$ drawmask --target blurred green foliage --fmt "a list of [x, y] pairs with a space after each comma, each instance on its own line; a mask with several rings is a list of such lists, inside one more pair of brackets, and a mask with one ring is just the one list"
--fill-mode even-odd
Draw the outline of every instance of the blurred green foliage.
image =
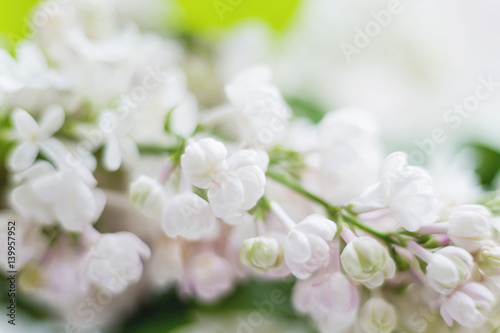
[[[223, 31], [233, 27], [235, 23], [248, 20], [258, 20], [266, 23], [275, 31], [282, 31], [288, 27], [299, 7], [301, 0], [275, 0], [271, 2], [263, 0], [163, 0], [172, 4], [171, 8], [176, 8], [172, 17], [165, 18], [165, 21], [173, 20], [176, 24], [175, 28], [190, 34], [202, 34]], [[40, 0], [23, 0], [19, 1], [5, 0], [0, 0], [0, 46], [12, 52], [16, 43], [26, 37], [30, 32], [31, 11]]]
[[[233, 293], [214, 305], [206, 305], [197, 303], [193, 301], [181, 301], [173, 290], [155, 297], [145, 304], [127, 321], [112, 333], [162, 333], [169, 332], [173, 329], [196, 321], [196, 317], [201, 313], [207, 316], [214, 315], [222, 315], [229, 316], [234, 313], [259, 310], [255, 304], [270, 300], [270, 294], [278, 289], [285, 300], [279, 304], [275, 303], [272, 316], [286, 321], [299, 319], [291, 304], [291, 292], [295, 281], [291, 278], [284, 281], [264, 281], [256, 279], [241, 283]], [[315, 332], [308, 328], [303, 332]], [[305, 319], [303, 324], [308, 325]]]
[[183, 27], [189, 32], [201, 33], [208, 32], [212, 32], [216, 30], [223, 30], [234, 25], [235, 23], [250, 19], [254, 19], [265, 22], [276, 31], [282, 31], [286, 28], [296, 12], [302, 0], [272, 0], [274, 1], [261, 0], [176, 0], [180, 6], [180, 17]]
[[497, 176], [500, 168], [500, 151], [494, 148], [479, 144], [471, 145], [476, 152], [477, 161], [477, 165], [476, 172], [480, 179], [481, 184], [487, 189], [494, 190], [493, 183]]
[[6, 0], [0, 0], [0, 45], [10, 51], [12, 50], [15, 43], [24, 38], [29, 34], [30, 20], [30, 15], [31, 11], [40, 0], [22, 0], [18, 1]]

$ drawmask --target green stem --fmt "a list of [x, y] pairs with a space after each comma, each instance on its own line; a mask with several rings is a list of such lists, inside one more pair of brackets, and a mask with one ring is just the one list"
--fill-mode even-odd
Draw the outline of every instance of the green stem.
[[341, 209], [331, 205], [322, 199], [306, 190], [303, 187], [288, 180], [285, 176], [268, 171], [267, 174], [270, 178], [292, 189], [326, 208], [327, 210], [338, 211]]
[[268, 171], [267, 174], [270, 178], [292, 189], [308, 198], [313, 201], [321, 205], [326, 209], [329, 216], [333, 217], [337, 216], [337, 220], [342, 220], [341, 223], [347, 222], [352, 225], [357, 227], [369, 233], [382, 240], [389, 245], [391, 244], [398, 245], [402, 245], [399, 241], [392, 238], [395, 235], [383, 233], [373, 229], [357, 220], [357, 219], [350, 215], [342, 212], [342, 207], [333, 206], [324, 200], [313, 194], [308, 191], [301, 186], [288, 180], [285, 176]]
[[380, 232], [371, 228], [364, 224], [359, 221], [350, 215], [344, 214], [342, 216], [344, 220], [361, 229], [383, 240], [388, 244], [401, 245], [399, 241], [397, 241], [390, 237], [394, 236], [393, 235]]
[[154, 146], [139, 146], [139, 152], [142, 154], [157, 154], [164, 153], [171, 154], [179, 151], [179, 148], [177, 147], [172, 148], [168, 147]]

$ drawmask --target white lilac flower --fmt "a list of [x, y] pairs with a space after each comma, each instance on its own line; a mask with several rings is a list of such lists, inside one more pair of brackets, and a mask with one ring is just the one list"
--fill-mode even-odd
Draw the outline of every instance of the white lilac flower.
[[239, 134], [242, 140], [245, 140], [254, 146], [266, 146], [276, 141], [285, 134], [285, 127], [290, 116], [291, 112], [276, 86], [271, 83], [272, 73], [269, 68], [262, 66], [256, 66], [243, 71], [238, 74], [230, 83], [225, 86], [225, 93], [232, 107], [238, 114], [240, 123]]
[[193, 193], [186, 193], [177, 195], [170, 199], [162, 212], [161, 222], [163, 229], [168, 236], [174, 238], [178, 236], [191, 240], [197, 240], [206, 237], [213, 236], [216, 231], [216, 219], [209, 204], [199, 196]]
[[453, 243], [457, 246], [465, 249], [470, 252], [474, 252], [481, 248], [481, 246], [485, 244], [490, 235], [490, 228], [489, 221], [491, 214], [484, 206], [476, 205], [464, 205], [457, 208], [450, 216], [448, 222], [448, 235]]
[[194, 294], [198, 299], [207, 302], [211, 302], [216, 300], [227, 294], [233, 286], [234, 280], [234, 275], [230, 263], [224, 258], [212, 252], [200, 253], [191, 258], [187, 264], [185, 280], [183, 281], [186, 292], [190, 294]]
[[103, 163], [105, 168], [110, 171], [116, 171], [122, 164], [122, 162], [132, 163], [138, 160], [139, 156], [139, 152], [136, 144], [130, 135], [133, 125], [131, 115], [118, 113], [106, 109], [101, 115], [99, 119], [99, 128], [104, 135]]
[[454, 320], [463, 326], [471, 329], [479, 327], [485, 320], [485, 314], [492, 310], [496, 300], [495, 295], [486, 287], [476, 282], [469, 282], [453, 292], [450, 296], [443, 297], [441, 309], [441, 314], [446, 323], [450, 326], [452, 325]]
[[[40, 151], [45, 154], [50, 158], [53, 158], [55, 154], [54, 151], [59, 149], [62, 144], [56, 139], [52, 137], [62, 126], [65, 118], [64, 112], [61, 107], [57, 106], [46, 108], [38, 123], [27, 111], [20, 109], [16, 109], [12, 114], [12, 120], [14, 127], [14, 131], [13, 136], [18, 142], [11, 152], [9, 159], [9, 166], [14, 171], [21, 171], [26, 169], [34, 163]], [[63, 159], [61, 155], [56, 157]]]
[[327, 181], [329, 185], [327, 189], [328, 199], [334, 204], [342, 205], [359, 194], [368, 186], [377, 181], [377, 172], [380, 166], [382, 158], [377, 126], [375, 121], [367, 111], [354, 108], [346, 108], [326, 114], [319, 124], [317, 135], [321, 173], [322, 172], [321, 182]]
[[266, 180], [265, 173], [269, 159], [265, 151], [245, 149], [238, 151], [227, 158], [227, 150], [223, 144], [213, 139], [207, 138], [189, 144], [181, 158], [181, 163], [184, 174], [191, 184], [201, 188], [208, 189], [207, 193], [208, 199], [215, 215], [230, 224], [237, 224], [249, 218], [247, 211], [253, 207], [264, 193]]
[[214, 178], [222, 171], [226, 170], [226, 164], [227, 150], [223, 144], [211, 138], [206, 138], [190, 143], [186, 148], [184, 153], [181, 158], [181, 163], [184, 174], [190, 183], [195, 186], [206, 189], [212, 184]]
[[260, 154], [254, 150], [241, 150], [227, 158], [227, 171], [218, 174], [209, 188], [207, 194], [210, 204], [216, 216], [222, 218], [227, 224], [237, 224], [249, 218], [247, 211], [255, 206], [264, 193], [266, 181], [265, 173], [268, 159], [267, 154]]
[[314, 214], [309, 216], [292, 228], [288, 234], [284, 246], [284, 251], [285, 261], [291, 272], [297, 277], [301, 279], [305, 279], [311, 276], [311, 274], [319, 268], [328, 265], [330, 258], [330, 247], [329, 243], [333, 240], [337, 230], [336, 224], [332, 221], [319, 214]]
[[472, 255], [464, 249], [452, 246], [447, 246], [447, 247], [440, 249], [431, 256], [426, 269], [426, 275], [432, 288], [444, 295], [449, 295], [457, 288], [464, 284], [470, 277], [474, 263]]
[[340, 272], [326, 273], [318, 275], [306, 280], [300, 280], [295, 285], [293, 293], [293, 304], [298, 311], [305, 314], [307, 313], [316, 318], [327, 316], [333, 312], [342, 313], [346, 314], [357, 308], [359, 304], [359, 291], [345, 275]]
[[55, 99], [54, 88], [65, 88], [68, 84], [62, 76], [53, 69], [48, 66], [46, 59], [41, 49], [32, 42], [24, 41], [17, 46], [15, 60], [5, 49], [0, 49], [0, 102], [3, 95], [5, 99], [5, 105], [12, 107], [19, 107], [31, 110], [38, 110], [52, 103]]
[[369, 288], [373, 288], [381, 286], [385, 279], [394, 277], [396, 270], [395, 264], [388, 252], [381, 244], [374, 239], [368, 236], [355, 238], [348, 243], [344, 249], [340, 257], [342, 266], [350, 278], [355, 281], [363, 284]]
[[78, 173], [57, 170], [47, 162], [41, 160], [17, 177], [23, 182], [10, 193], [10, 199], [14, 208], [23, 218], [45, 224], [52, 224], [58, 221], [63, 228], [69, 231], [82, 231], [85, 226], [94, 223], [100, 215], [105, 205], [106, 197], [101, 190], [94, 188], [95, 183], [89, 184], [80, 178]]
[[381, 209], [389, 209], [395, 218], [402, 227], [410, 231], [416, 231], [422, 226], [435, 222], [438, 216], [439, 209], [439, 205], [435, 197], [430, 177], [423, 169], [408, 165], [406, 153], [397, 152], [388, 156], [385, 160], [380, 171], [380, 182], [373, 185], [367, 188], [354, 203], [354, 210], [359, 213], [368, 212]]
[[360, 325], [364, 333], [388, 333], [392, 332], [396, 325], [396, 312], [393, 306], [380, 297], [375, 297], [368, 300], [361, 309], [360, 316]]
[[91, 246], [86, 259], [83, 265], [83, 277], [90, 283], [100, 288], [104, 288], [112, 293], [117, 294], [123, 292], [129, 285], [137, 282], [141, 278], [143, 271], [143, 266], [142, 259], [149, 259], [151, 253], [149, 247], [134, 234], [127, 232], [116, 232], [118, 233], [101, 234]]
[[240, 253], [240, 260], [245, 265], [249, 265], [259, 270], [266, 271], [278, 267], [281, 263], [283, 259], [283, 249], [279, 242], [275, 238], [269, 237], [255, 237], [247, 239], [243, 242]]
[[154, 286], [160, 288], [164, 288], [182, 280], [184, 267], [183, 256], [183, 246], [182, 241], [172, 239], [164, 237], [155, 243], [152, 248], [152, 256], [146, 265], [148, 266], [147, 271]]
[[130, 195], [132, 203], [146, 216], [151, 217], [151, 218], [157, 216], [161, 211], [165, 197], [163, 188], [159, 183], [150, 177], [142, 175], [130, 185]]

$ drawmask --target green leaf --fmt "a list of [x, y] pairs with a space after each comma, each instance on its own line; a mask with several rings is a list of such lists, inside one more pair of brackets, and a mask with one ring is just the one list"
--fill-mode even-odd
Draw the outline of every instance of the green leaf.
[[487, 188], [491, 188], [500, 168], [500, 151], [480, 144], [472, 145], [476, 152], [478, 157], [478, 165], [476, 169], [477, 174], [480, 178], [481, 184], [487, 187]]
[[314, 123], [319, 123], [323, 117], [325, 113], [322, 108], [313, 102], [304, 99], [293, 97], [287, 97], [286, 100], [287, 104], [291, 107], [295, 116], [307, 118]]

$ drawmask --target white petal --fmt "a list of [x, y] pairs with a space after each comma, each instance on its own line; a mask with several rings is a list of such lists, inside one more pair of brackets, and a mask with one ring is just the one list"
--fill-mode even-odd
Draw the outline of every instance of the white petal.
[[96, 208], [95, 213], [93, 220], [93, 221], [97, 221], [98, 217], [99, 218], [103, 211], [106, 204], [106, 202], [107, 198], [105, 192], [97, 188], [93, 190], [93, 192], [96, 204]]
[[310, 215], [296, 226], [296, 230], [309, 234], [315, 235], [325, 240], [332, 240], [335, 235], [337, 230], [337, 226], [334, 222], [319, 214]]
[[44, 204], [40, 202], [39, 198], [32, 190], [28, 185], [21, 185], [13, 190], [10, 196], [11, 202], [14, 209], [22, 216], [27, 219], [35, 218], [37, 222], [48, 224], [53, 222], [53, 217], [52, 206]]
[[64, 189], [64, 185], [62, 182], [61, 176], [58, 173], [55, 172], [42, 176], [32, 181], [32, 187], [34, 192], [44, 201], [49, 202], [56, 200], [61, 194]]
[[120, 241], [129, 246], [125, 246], [129, 251], [133, 249], [133, 250], [137, 252], [138, 255], [144, 259], [149, 259], [151, 255], [151, 251], [149, 247], [140, 239], [134, 234], [129, 232], [119, 232], [115, 234], [120, 236]]
[[139, 160], [140, 156], [139, 151], [135, 142], [135, 141], [130, 138], [125, 137], [120, 140], [119, 145], [123, 160], [128, 163], [131, 164]]
[[66, 230], [79, 232], [83, 230], [84, 225], [92, 223], [96, 210], [96, 203], [92, 192], [83, 182], [79, 181], [71, 191], [71, 193], [68, 193], [62, 196], [55, 206], [56, 214], [61, 224]]
[[222, 218], [231, 213], [240, 209], [244, 202], [244, 190], [242, 182], [237, 177], [230, 175], [226, 175], [226, 178], [219, 184], [215, 183], [211, 185], [207, 193], [208, 198], [213, 211], [216, 216]]
[[31, 135], [39, 133], [39, 127], [37, 123], [33, 117], [29, 113], [22, 109], [17, 109], [13, 111], [12, 117], [13, 123], [18, 135], [26, 139], [30, 139]]
[[384, 185], [388, 186], [393, 183], [398, 181], [401, 177], [405, 177], [405, 174], [401, 174], [402, 170], [408, 164], [407, 159], [408, 159], [406, 154], [402, 152], [394, 152], [387, 157], [384, 161], [380, 172], [382, 181]]
[[289, 234], [285, 243], [284, 249], [285, 253], [285, 257], [288, 261], [299, 262], [304, 262], [310, 258], [312, 254], [310, 245], [307, 236], [303, 233], [299, 231], [292, 230]]
[[21, 171], [26, 169], [32, 165], [36, 159], [39, 152], [39, 148], [37, 144], [30, 142], [25, 142], [16, 146], [11, 153], [9, 160], [9, 167], [14, 171]]
[[58, 105], [54, 105], [44, 111], [41, 118], [39, 122], [40, 127], [40, 131], [47, 137], [51, 136], [60, 129], [64, 122], [65, 116], [64, 111], [62, 107]]
[[377, 183], [365, 189], [358, 199], [354, 203], [354, 210], [358, 213], [364, 213], [383, 208], [387, 205], [387, 200], [385, 190], [381, 183]]
[[255, 206], [257, 202], [262, 196], [264, 193], [266, 180], [264, 172], [258, 166], [254, 165], [255, 166], [249, 166], [242, 169], [237, 173], [237, 176], [243, 186], [244, 190], [244, 202], [241, 209], [248, 210]]
[[44, 155], [46, 157], [56, 164], [60, 164], [67, 165], [71, 154], [63, 143], [57, 139], [53, 138], [50, 138], [43, 140], [39, 143], [40, 149]]
[[122, 162], [122, 158], [121, 153], [117, 139], [114, 137], [110, 137], [108, 141], [104, 147], [103, 155], [103, 160], [104, 166], [107, 170], [112, 171], [116, 171], [120, 166]]

